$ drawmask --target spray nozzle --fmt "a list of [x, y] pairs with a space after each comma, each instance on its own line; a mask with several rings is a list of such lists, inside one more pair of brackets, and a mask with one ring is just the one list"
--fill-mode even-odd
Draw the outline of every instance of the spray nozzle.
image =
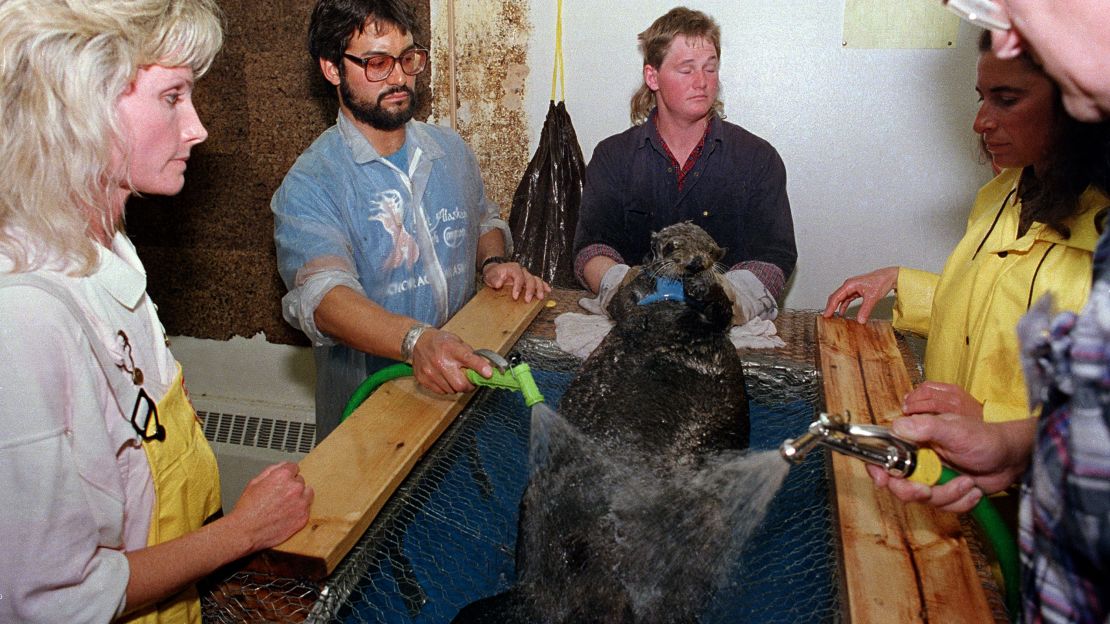
[[492, 350], [486, 349], [477, 349], [475, 353], [489, 360], [495, 369], [490, 378], [484, 378], [474, 370], [468, 369], [466, 374], [471, 383], [476, 385], [521, 392], [523, 396], [526, 406], [531, 407], [545, 400], [539, 391], [531, 372], [528, 364], [521, 362], [518, 356], [511, 356], [508, 360]]
[[854, 424], [849, 422], [850, 414], [843, 415], [823, 413], [810, 425], [805, 433], [797, 438], [784, 440], [780, 448], [781, 456], [790, 463], [799, 464], [815, 446], [822, 445], [841, 453], [881, 467], [892, 476], [905, 478], [932, 485], [940, 476], [941, 464], [935, 453], [929, 449], [922, 449], [913, 443], [895, 436], [889, 428], [884, 426]]

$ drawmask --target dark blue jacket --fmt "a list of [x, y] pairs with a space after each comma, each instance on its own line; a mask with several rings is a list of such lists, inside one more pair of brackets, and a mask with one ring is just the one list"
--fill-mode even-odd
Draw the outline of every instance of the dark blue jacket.
[[727, 269], [743, 261], [769, 262], [782, 270], [784, 281], [793, 271], [797, 256], [783, 162], [775, 149], [766, 141], [736, 125], [721, 120], [714, 114], [703, 151], [694, 168], [687, 174], [682, 191], [678, 191], [677, 177], [655, 131], [654, 112], [645, 123], [603, 140], [595, 150], [586, 171], [581, 207], [574, 245], [575, 255], [591, 245], [600, 244], [614, 248], [628, 265], [641, 264], [649, 250], [651, 233], [676, 222], [691, 221], [705, 229], [727, 252], [722, 262]]

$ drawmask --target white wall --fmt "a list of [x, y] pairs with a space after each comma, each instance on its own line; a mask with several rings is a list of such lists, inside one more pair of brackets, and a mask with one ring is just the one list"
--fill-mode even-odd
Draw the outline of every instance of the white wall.
[[182, 365], [190, 397], [198, 410], [243, 414], [275, 418], [293, 418], [312, 423], [314, 412], [315, 369], [310, 348], [268, 343], [262, 333], [251, 338], [235, 337], [227, 342], [181, 336], [170, 337], [172, 351]]
[[[963, 230], [976, 189], [990, 177], [989, 168], [979, 162], [977, 140], [970, 127], [978, 104], [974, 90], [977, 30], [962, 24], [955, 48], [942, 50], [848, 49], [841, 46], [843, 0], [724, 0], [687, 3], [714, 16], [722, 27], [721, 96], [729, 119], [773, 143], [786, 163], [799, 257], [785, 305], [794, 308], [819, 308], [845, 277], [893, 264], [938, 271]], [[579, 2], [565, 1], [563, 35], [567, 105], [587, 161], [599, 140], [629, 127], [629, 97], [640, 84], [642, 60], [636, 48], [636, 35], [676, 3], [653, 0], [630, 2]], [[555, 35], [556, 2], [534, 2], [526, 101], [534, 151], [550, 98]]]

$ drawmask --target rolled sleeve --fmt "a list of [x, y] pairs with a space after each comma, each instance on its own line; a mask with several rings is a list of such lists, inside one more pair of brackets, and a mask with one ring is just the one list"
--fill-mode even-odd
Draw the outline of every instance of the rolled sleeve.
[[730, 268], [730, 270], [743, 270], [748, 271], [756, 277], [763, 285], [774, 300], [778, 301], [782, 296], [785, 286], [786, 280], [782, 270], [779, 266], [772, 263], [759, 261], [743, 261]]
[[302, 175], [292, 173], [275, 194], [271, 202], [271, 207], [275, 217], [275, 241], [279, 272], [287, 287], [291, 289], [297, 286], [298, 275], [302, 275], [306, 268], [320, 264], [325, 260], [333, 266], [355, 274], [355, 264], [351, 245], [346, 234], [344, 224], [339, 221], [338, 210], [329, 208], [334, 202], [314, 181]]
[[514, 250], [514, 243], [509, 224], [499, 217], [487, 218], [482, 221], [480, 228], [480, 235], [484, 235], [489, 232], [495, 230], [501, 231], [503, 237], [505, 250], [504, 255], [511, 257]]
[[319, 330], [315, 321], [315, 312], [323, 298], [335, 287], [345, 286], [362, 295], [367, 296], [356, 276], [351, 272], [339, 270], [321, 270], [316, 272], [303, 271], [295, 280], [296, 285], [282, 299], [282, 311], [284, 319], [291, 325], [300, 329], [310, 340], [314, 346], [330, 346], [336, 344], [331, 338]]
[[333, 197], [311, 175], [312, 164], [310, 160], [309, 174], [294, 168], [272, 198], [271, 205], [275, 220], [275, 243], [279, 272], [289, 292], [282, 298], [282, 313], [286, 321], [303, 332], [316, 346], [335, 344], [316, 327], [314, 313], [321, 300], [334, 287], [343, 285], [365, 295], [359, 280], [351, 244]]
[[934, 294], [939, 278], [938, 274], [900, 266], [896, 286], [896, 296], [894, 309], [893, 324], [896, 329], [913, 332], [928, 337], [931, 325], [931, 313]]

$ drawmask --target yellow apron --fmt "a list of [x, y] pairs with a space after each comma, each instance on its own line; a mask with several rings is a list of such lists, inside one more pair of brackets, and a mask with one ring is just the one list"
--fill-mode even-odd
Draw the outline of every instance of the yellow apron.
[[[164, 429], [164, 439], [145, 439], [143, 445], [151, 470], [155, 492], [155, 502], [146, 545], [151, 546], [174, 539], [197, 529], [220, 508], [219, 478], [215, 456], [204, 436], [194, 409], [186, 394], [180, 364], [168, 393], [157, 403], [157, 421]], [[155, 605], [124, 618], [123, 622], [143, 624], [201, 622], [200, 601], [194, 585], [185, 590]], [[156, 436], [155, 418], [147, 418], [146, 437]]]

